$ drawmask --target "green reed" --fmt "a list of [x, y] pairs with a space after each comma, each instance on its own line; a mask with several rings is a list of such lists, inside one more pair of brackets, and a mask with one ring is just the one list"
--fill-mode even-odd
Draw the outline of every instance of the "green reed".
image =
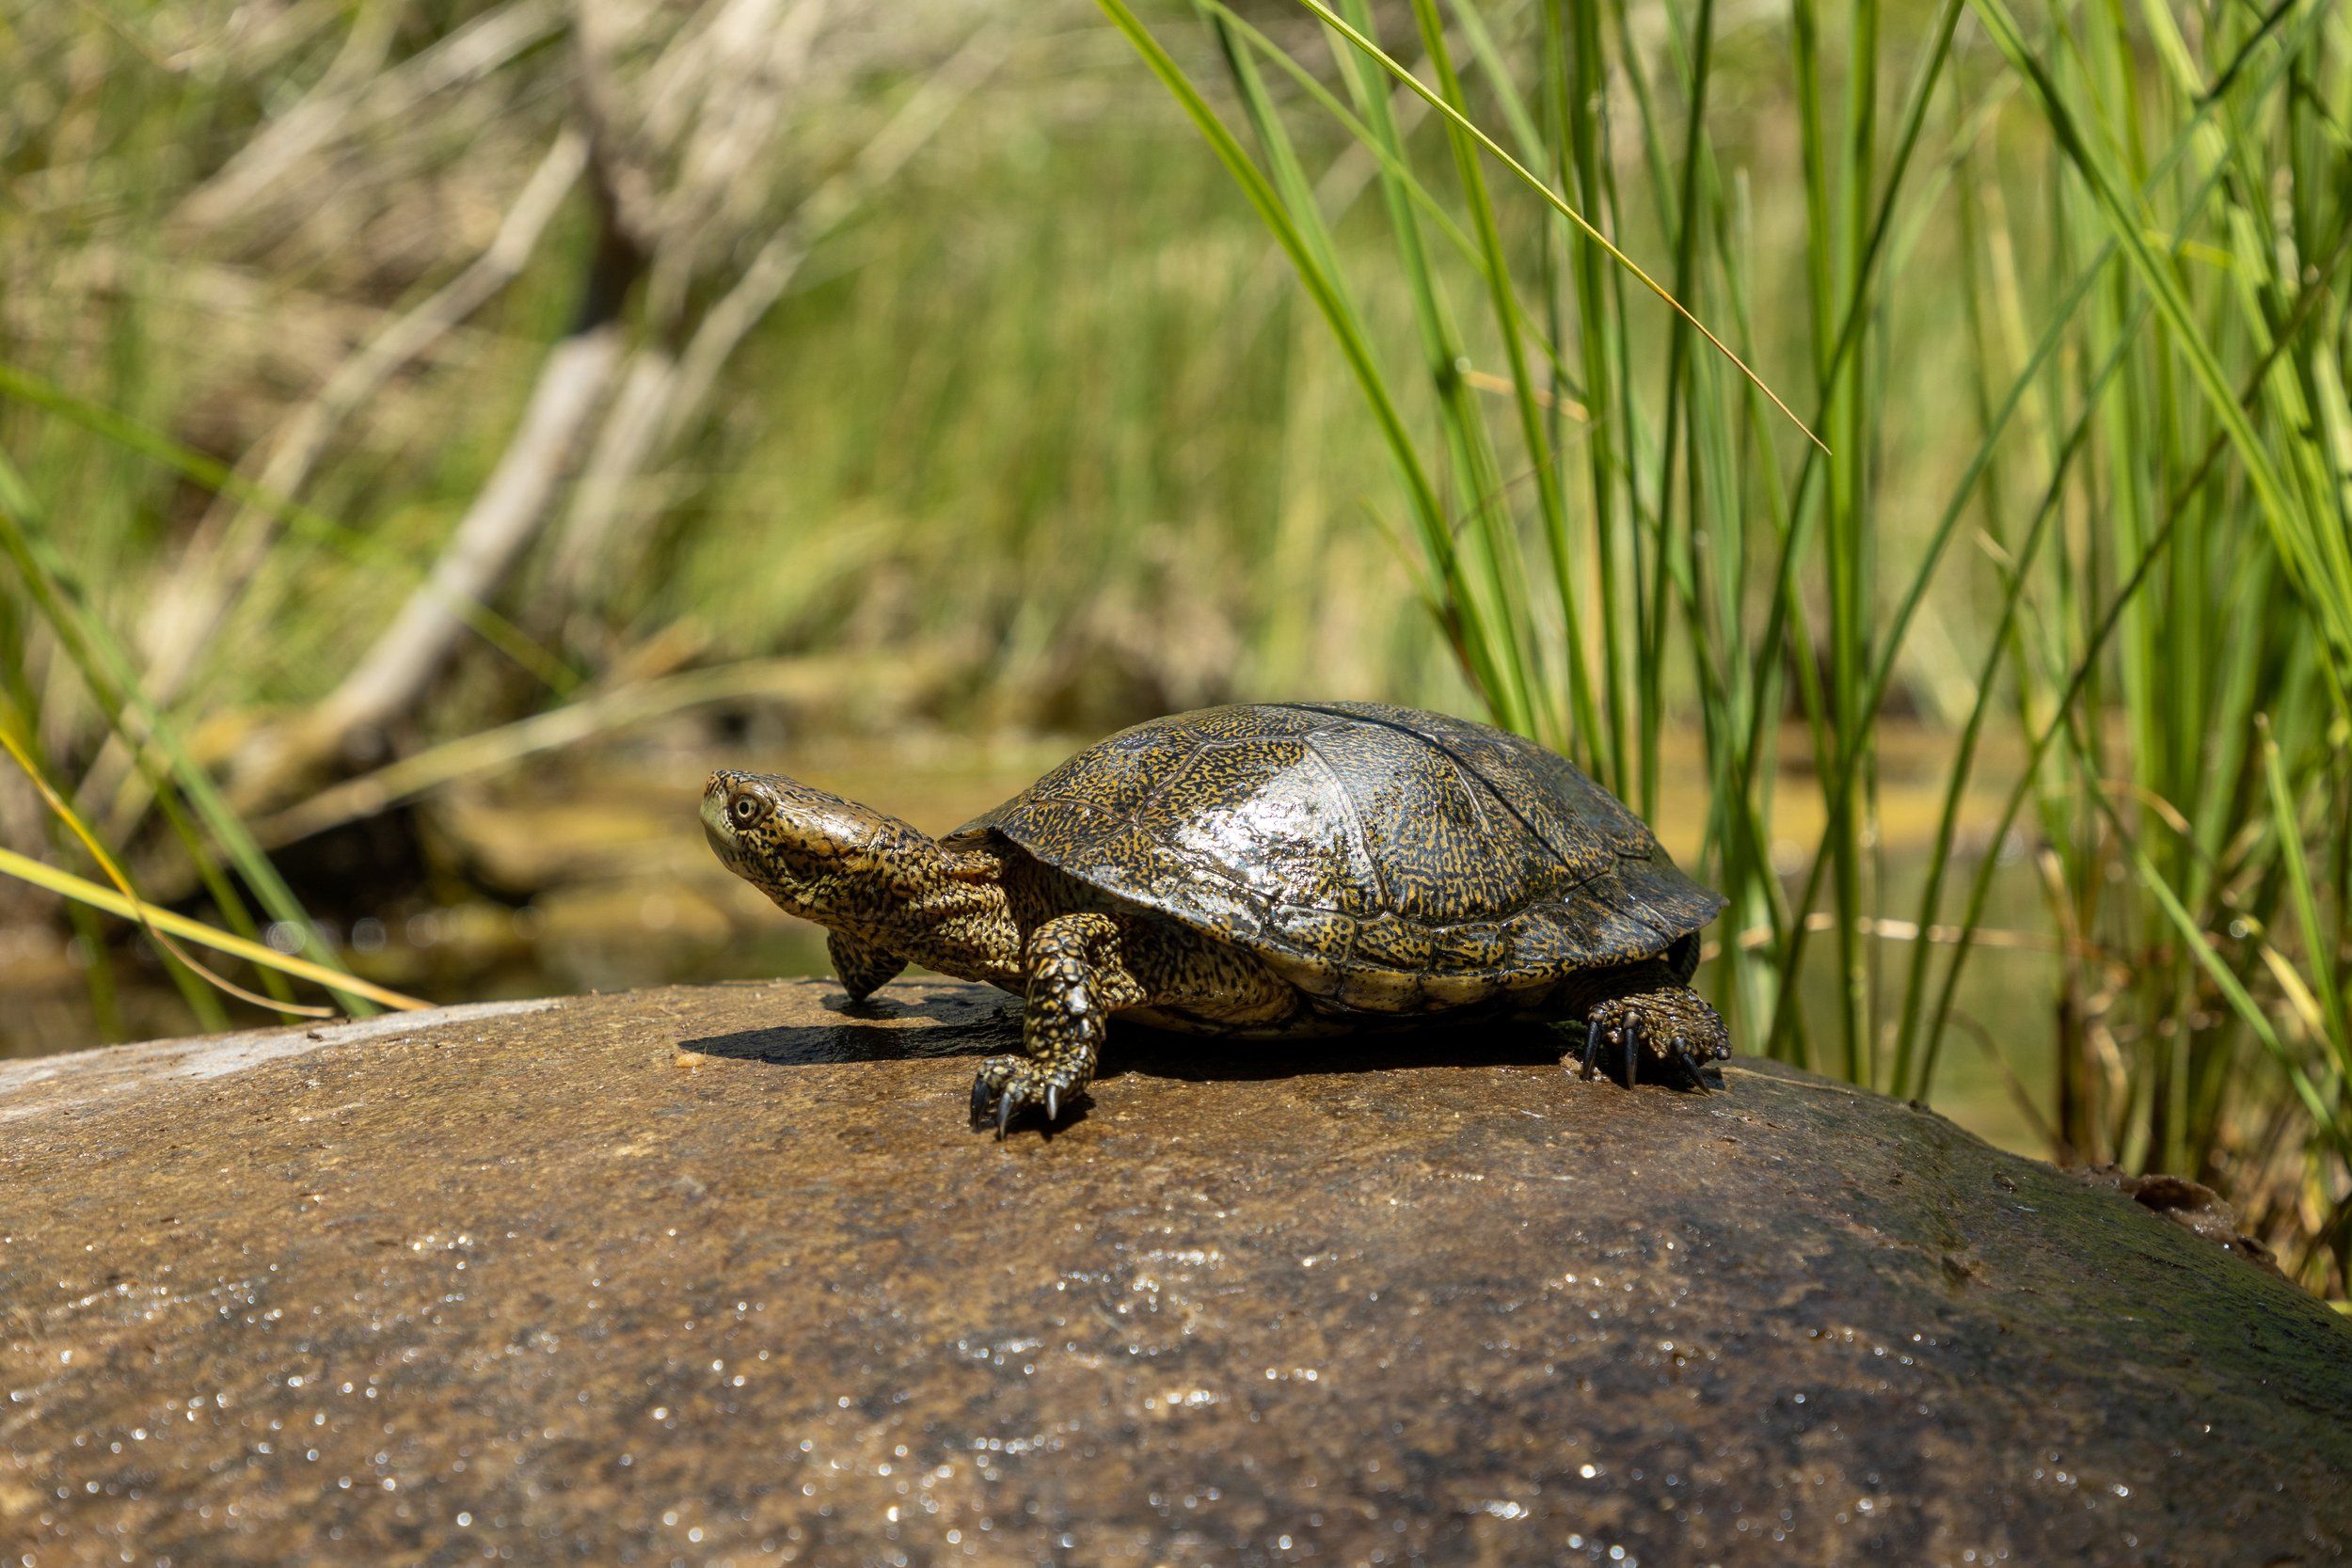
[[[1932, 1096], [2001, 856], [2022, 829], [2058, 968], [2054, 1153], [2179, 1170], [2220, 1182], [2306, 1277], [2344, 1289], [2352, 1049], [2344, 1015], [2352, 656], [2352, 425], [2343, 378], [2352, 37], [2340, 11], [2303, 0], [2198, 11], [2062, 6], [2023, 20], [2000, 0], [1947, 0], [1927, 17], [1798, 0], [1786, 21], [1726, 38], [1709, 0], [1661, 8], [1413, 0], [1408, 12], [1303, 0], [1296, 27], [1196, 0], [1223, 70], [1185, 65], [1124, 0], [1101, 1], [1237, 178], [1340, 343], [1398, 474], [1430, 610], [1492, 716], [1576, 755], [1629, 799], [1656, 809], [1670, 733], [1696, 728], [1712, 793], [1705, 862], [1732, 899], [1718, 990], [1737, 1033], [1758, 1048], [1902, 1095]], [[1896, 697], [1953, 736], [1915, 908], [1886, 848], [1883, 741]], [[1830, 450], [1818, 451], [1578, 222], [1652, 260], [1677, 300], [1796, 400]], [[1773, 863], [1773, 794], [1793, 766], [1819, 780], [1824, 823], [1793, 879]], [[1316, 163], [1371, 154], [1379, 172], [1377, 217], [1326, 199]], [[1756, 96], [1774, 49], [1791, 129], [1712, 107], [1722, 81]], [[2015, 782], [1989, 826], [1963, 809], [1989, 748]], [[1382, 335], [1368, 302], [1403, 289], [1416, 331]], [[1337, 240], [1378, 222], [1386, 246]]]

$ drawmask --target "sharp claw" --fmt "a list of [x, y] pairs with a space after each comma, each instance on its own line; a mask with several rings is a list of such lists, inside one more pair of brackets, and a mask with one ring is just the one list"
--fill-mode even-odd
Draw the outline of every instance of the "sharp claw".
[[1580, 1069], [1580, 1078], [1588, 1082], [1594, 1075], [1595, 1063], [1601, 1038], [1600, 1029], [1597, 1023], [1588, 1021], [1585, 1025], [1585, 1046]]
[[1000, 1141], [1004, 1138], [1015, 1108], [1015, 1097], [1009, 1086], [1007, 1091], [998, 1099], [996, 1119], [996, 1136]]
[[1057, 1087], [1048, 1085], [1045, 1101], [1048, 1124], [1057, 1119], [1058, 1115], [1057, 1099]]
[[981, 1125], [985, 1117], [988, 1106], [989, 1089], [985, 1078], [976, 1073], [970, 1102], [970, 1122], [975, 1127]]
[[1623, 1039], [1625, 1055], [1624, 1069], [1624, 1085], [1629, 1090], [1635, 1086], [1642, 1029], [1639, 1015], [1627, 1022], [1623, 1031]]
[[1677, 1062], [1690, 1078], [1693, 1088], [1700, 1094], [1711, 1094], [1712, 1088], [1706, 1081], [1701, 1065], [1690, 1051], [1687, 1042], [1677, 1036], [1676, 1042], [1676, 1053]]

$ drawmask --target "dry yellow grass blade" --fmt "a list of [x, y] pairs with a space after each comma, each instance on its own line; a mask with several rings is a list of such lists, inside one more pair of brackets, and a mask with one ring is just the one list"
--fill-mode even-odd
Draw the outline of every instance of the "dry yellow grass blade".
[[16, 736], [0, 726], [0, 748], [12, 757], [51, 809], [81, 843], [115, 887], [116, 892], [10, 851], [0, 850], [0, 869], [61, 895], [137, 920], [151, 941], [202, 979], [229, 995], [265, 1008], [313, 1018], [334, 1018], [336, 1009], [278, 999], [250, 991], [213, 971], [170, 938], [162, 927], [169, 925], [193, 940], [283, 972], [365, 995], [396, 1008], [420, 1009], [430, 1004], [358, 982], [346, 985], [331, 971], [148, 905], [138, 897], [119, 865], [69, 804], [53, 788]]
[[334, 1009], [278, 1000], [247, 990], [202, 964], [156, 928], [147, 916], [148, 906], [138, 898], [122, 870], [93, 833], [42, 775], [17, 738], [0, 727], [0, 744], [19, 765], [47, 804], [81, 843], [135, 912], [150, 939], [206, 982], [228, 994], [255, 1005], [313, 1018], [334, 1017]]
[[[358, 994], [392, 1009], [424, 1011], [435, 1005], [361, 980], [129, 897], [99, 884], [5, 848], [0, 848], [0, 875], [8, 875], [124, 918], [139, 919], [160, 931], [325, 986]], [[285, 1010], [287, 1004], [262, 997], [261, 1004], [274, 1010]]]

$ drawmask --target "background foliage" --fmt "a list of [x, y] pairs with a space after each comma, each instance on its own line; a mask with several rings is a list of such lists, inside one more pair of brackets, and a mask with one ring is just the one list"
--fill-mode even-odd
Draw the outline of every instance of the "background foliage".
[[[183, 914], [384, 980], [403, 936], [494, 906], [527, 938], [592, 829], [547, 801], [660, 772], [689, 793], [714, 743], [805, 757], [831, 737], [874, 736], [888, 776], [1019, 783], [1024, 734], [1086, 735], [1168, 707], [1312, 689], [1485, 711], [1585, 761], [1734, 897], [1708, 983], [1747, 1044], [1906, 1096], [2008, 1084], [2020, 1136], [2062, 1158], [2184, 1171], [2222, 1187], [2292, 1272], [2345, 1291], [2352, 874], [2352, 418], [2344, 389], [2352, 219], [2352, 24], [2328, 0], [2208, 4], [1449, 0], [854, 8], [811, 0], [31, 5], [0, 10], [0, 721], [131, 882]], [[127, 927], [20, 879], [0, 911], [24, 955], [70, 926], [88, 1033], [130, 1032], [126, 997], [167, 974], [198, 1022], [239, 1011]], [[102, 868], [26, 779], [0, 784], [0, 834], [48, 884]], [[1788, 402], [1791, 417], [1578, 225], [1604, 233]], [[447, 1001], [506, 979], [431, 970], [389, 976]]]

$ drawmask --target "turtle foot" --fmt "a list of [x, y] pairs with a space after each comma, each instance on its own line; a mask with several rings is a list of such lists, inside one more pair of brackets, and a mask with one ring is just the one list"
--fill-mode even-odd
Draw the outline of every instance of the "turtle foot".
[[1030, 1106], [1042, 1107], [1048, 1128], [1059, 1119], [1062, 1108], [1077, 1103], [1089, 1078], [1075, 1063], [1057, 1068], [1032, 1058], [1008, 1055], [986, 1059], [976, 1075], [970, 1100], [971, 1125], [977, 1130], [993, 1122], [998, 1139], [1002, 1139], [1016, 1116]]
[[1671, 1087], [1708, 1092], [1724, 1086], [1715, 1062], [1730, 1054], [1729, 1036], [1719, 1014], [1692, 990], [1679, 987], [1603, 1001], [1591, 1008], [1586, 1021], [1584, 1048], [1578, 1065], [1581, 1077], [1589, 1078], [1613, 1065], [1613, 1075], [1629, 1089], [1641, 1078]]

